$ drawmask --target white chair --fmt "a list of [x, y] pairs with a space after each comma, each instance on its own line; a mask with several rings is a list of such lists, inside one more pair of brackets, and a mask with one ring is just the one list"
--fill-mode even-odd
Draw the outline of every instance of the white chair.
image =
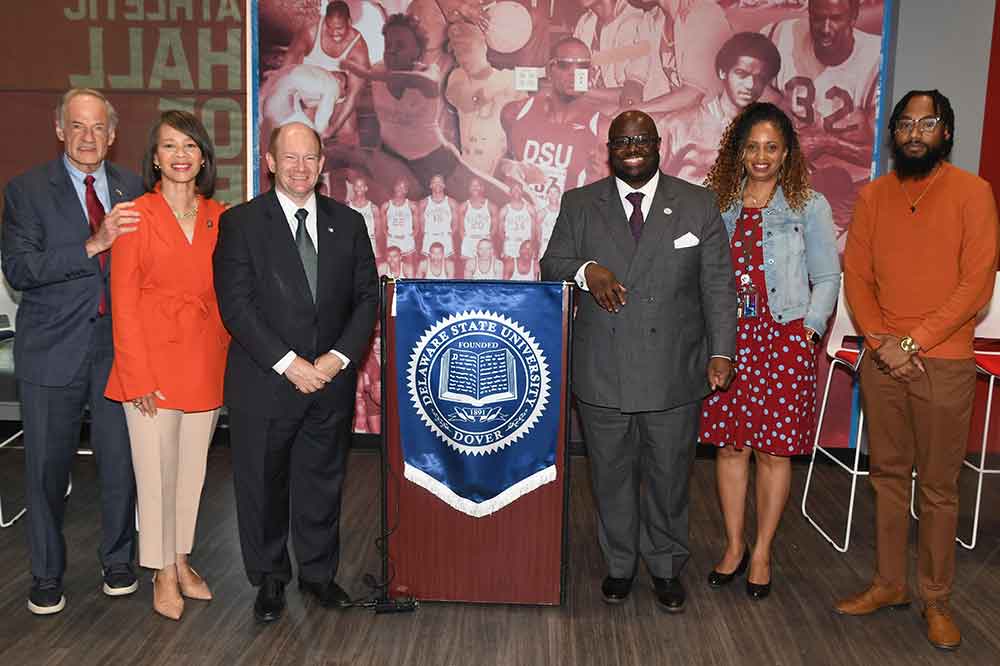
[[[860, 407], [854, 444], [853, 466], [849, 466], [833, 455], [830, 450], [820, 445], [820, 439], [829, 396], [829, 392], [835, 369], [840, 365], [851, 373], [852, 378], [856, 378], [863, 353], [860, 343], [858, 347], [845, 346], [845, 339], [863, 337], [855, 326], [844, 294], [843, 279], [841, 282], [836, 313], [831, 332], [828, 338], [826, 353], [830, 359], [830, 366], [821, 404], [816, 430], [814, 446], [807, 474], [801, 507], [802, 513], [817, 530], [837, 551], [844, 553], [848, 551], [857, 486], [859, 477], [868, 476], [869, 472], [860, 468], [862, 443], [864, 428], [864, 412]], [[817, 453], [821, 453], [849, 474], [851, 478], [851, 487], [848, 503], [846, 524], [842, 542], [835, 541], [816, 521], [808, 512], [807, 503]]]
[[[1000, 474], [1000, 469], [986, 468], [986, 459], [994, 390], [997, 381], [1000, 377], [1000, 351], [987, 351], [974, 349], [977, 371], [989, 378], [987, 392], [986, 410], [984, 420], [978, 464], [971, 462], [967, 459], [963, 459], [963, 465], [972, 470], [977, 476], [976, 494], [970, 540], [967, 542], [957, 535], [955, 540], [965, 548], [971, 550], [975, 548], [977, 542], [981, 504], [981, 496], [984, 477], [988, 474]], [[975, 338], [1000, 342], [1000, 273], [996, 273], [993, 297], [990, 303], [981, 314], [975, 329]], [[916, 473], [911, 484], [911, 498], [910, 513], [916, 519], [920, 519], [915, 509]]]

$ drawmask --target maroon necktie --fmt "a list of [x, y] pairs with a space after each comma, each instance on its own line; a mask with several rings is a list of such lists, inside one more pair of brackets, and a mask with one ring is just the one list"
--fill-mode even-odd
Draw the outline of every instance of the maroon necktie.
[[625, 197], [632, 205], [633, 209], [629, 218], [629, 222], [632, 234], [637, 243], [642, 235], [643, 218], [641, 204], [644, 194], [641, 192], [632, 192]]
[[[105, 216], [105, 210], [98, 197], [94, 185], [94, 178], [91, 174], [84, 177], [86, 205], [90, 230], [92, 235], [96, 234]], [[98, 254], [101, 276], [102, 288], [98, 311], [99, 316], [105, 315], [107, 311], [107, 303], [104, 285], [104, 276], [108, 259], [106, 251]]]

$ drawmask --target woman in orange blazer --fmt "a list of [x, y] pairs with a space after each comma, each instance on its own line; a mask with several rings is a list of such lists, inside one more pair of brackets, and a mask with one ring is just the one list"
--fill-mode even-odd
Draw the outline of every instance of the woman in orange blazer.
[[217, 241], [219, 216], [225, 207], [213, 200], [216, 156], [207, 132], [195, 116], [182, 111], [167, 111], [154, 125], [143, 161], [143, 176], [147, 193], [134, 202], [143, 220], [136, 231], [120, 237], [113, 250], [111, 288], [114, 335], [114, 361], [105, 396], [123, 403], [131, 442], [138, 500], [140, 566], [154, 569], [154, 611], [174, 620], [181, 618], [185, 597], [209, 601], [212, 596], [207, 584], [188, 563], [205, 473], [207, 453], [222, 402], [223, 377], [229, 337], [221, 321], [214, 292], [212, 256]]

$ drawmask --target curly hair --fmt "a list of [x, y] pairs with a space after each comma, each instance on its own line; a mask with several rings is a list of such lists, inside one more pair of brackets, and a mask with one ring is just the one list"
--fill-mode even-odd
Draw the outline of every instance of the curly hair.
[[743, 158], [746, 143], [753, 127], [762, 122], [768, 122], [777, 127], [783, 136], [787, 149], [787, 154], [779, 173], [779, 182], [786, 200], [793, 210], [801, 213], [812, 193], [808, 173], [808, 165], [791, 122], [787, 115], [774, 104], [757, 102], [749, 105], [727, 127], [720, 141], [718, 155], [703, 184], [716, 194], [720, 211], [728, 211], [740, 202], [746, 174]]

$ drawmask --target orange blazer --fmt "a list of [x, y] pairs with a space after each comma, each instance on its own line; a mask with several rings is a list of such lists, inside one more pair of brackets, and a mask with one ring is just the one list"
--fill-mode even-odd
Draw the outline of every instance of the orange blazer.
[[217, 242], [220, 216], [225, 208], [216, 201], [200, 197], [193, 242], [189, 243], [163, 196], [157, 190], [135, 199], [135, 209], [142, 214], [137, 231], [120, 236], [112, 247], [111, 295], [114, 341], [114, 360], [105, 395], [112, 400], [125, 401], [159, 390], [166, 398], [156, 400], [159, 407], [190, 412], [211, 410], [222, 405], [224, 368], [230, 337], [222, 323], [214, 290], [212, 256]]

